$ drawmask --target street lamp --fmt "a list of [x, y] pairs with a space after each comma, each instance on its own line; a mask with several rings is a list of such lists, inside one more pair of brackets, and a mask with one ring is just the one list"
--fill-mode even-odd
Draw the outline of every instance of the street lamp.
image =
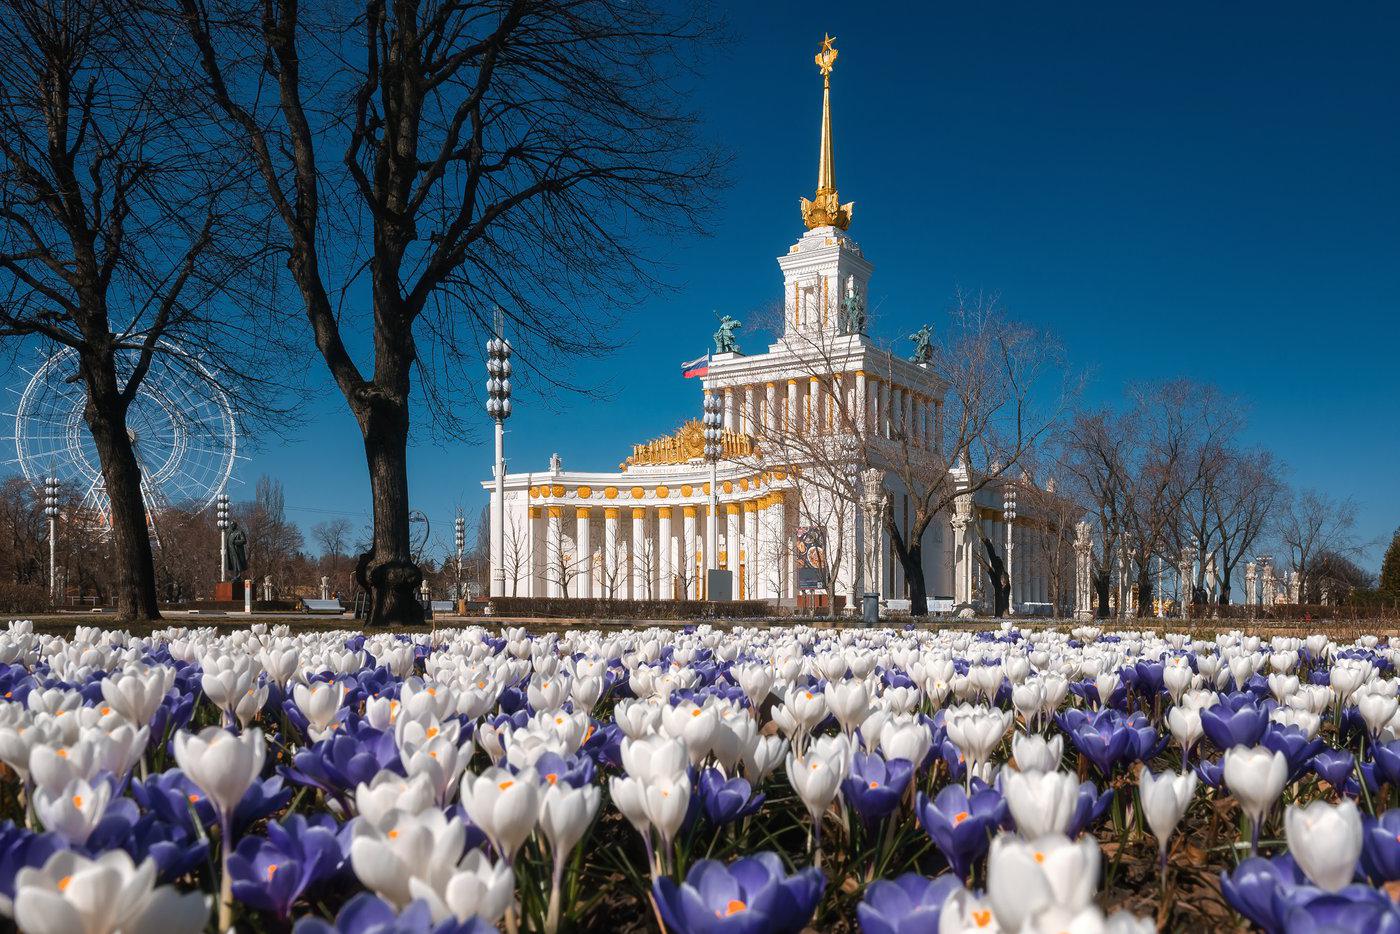
[[710, 571], [718, 568], [717, 465], [721, 456], [724, 425], [723, 400], [717, 392], [707, 392], [703, 399], [704, 459], [710, 464], [709, 509], [707, 519], [707, 541], [706, 566]]
[[463, 598], [462, 589], [462, 571], [463, 553], [465, 541], [465, 519], [459, 514], [454, 521], [454, 539], [456, 551], [456, 585], [457, 589], [456, 596], [459, 600]]
[[1014, 579], [1013, 566], [1014, 539], [1013, 534], [1014, 525], [1017, 515], [1017, 494], [1014, 486], [1008, 486], [1005, 490], [1003, 496], [1003, 507], [1006, 530], [1005, 552], [1006, 556], [1005, 565], [1005, 572], [1007, 576], [1008, 600], [1007, 615], [1014, 615], [1014, 599], [1015, 595], [1012, 591], [1012, 583]]
[[503, 597], [505, 593], [504, 554], [504, 487], [505, 465], [503, 449], [503, 426], [511, 411], [510, 357], [511, 349], [509, 343], [499, 336], [503, 324], [498, 311], [496, 321], [496, 336], [489, 340], [487, 346], [488, 399], [485, 408], [495, 424], [495, 462], [494, 469], [495, 487], [492, 500], [492, 523], [493, 541], [491, 597]]
[[216, 524], [220, 531], [220, 582], [226, 582], [228, 569], [227, 548], [228, 531], [230, 527], [230, 499], [227, 494], [220, 492], [216, 498]]
[[51, 475], [45, 479], [43, 486], [44, 513], [47, 518], [49, 543], [49, 586], [51, 600], [57, 600], [56, 575], [56, 536], [57, 518], [59, 514], [58, 500], [60, 489], [59, 479]]

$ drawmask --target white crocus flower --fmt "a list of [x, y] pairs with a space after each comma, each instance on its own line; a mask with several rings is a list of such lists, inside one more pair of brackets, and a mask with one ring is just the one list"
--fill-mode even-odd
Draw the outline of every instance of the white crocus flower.
[[1285, 827], [1289, 851], [1305, 874], [1319, 887], [1329, 892], [1338, 892], [1353, 880], [1363, 843], [1363, 825], [1355, 803], [1347, 799], [1337, 806], [1318, 799], [1305, 807], [1290, 806], [1285, 813]]
[[537, 777], [532, 769], [517, 774], [492, 766], [476, 776], [469, 772], [461, 777], [461, 800], [470, 820], [486, 834], [499, 854], [509, 861], [534, 829], [539, 813], [541, 793]]
[[1012, 757], [1018, 770], [1027, 771], [1054, 772], [1058, 770], [1063, 757], [1063, 738], [1060, 734], [1047, 741], [1044, 737], [1034, 734], [1014, 733], [1012, 739]]
[[229, 819], [246, 792], [261, 773], [266, 751], [266, 743], [261, 729], [254, 728], [236, 736], [217, 726], [209, 726], [196, 735], [181, 730], [174, 739], [174, 752], [177, 763], [186, 776], [205, 793], [225, 821]]
[[104, 815], [111, 797], [110, 785], [100, 781], [93, 785], [82, 779], [74, 779], [59, 791], [43, 787], [38, 788], [34, 795], [34, 810], [46, 829], [57, 834], [74, 846], [83, 846]]
[[15, 878], [14, 918], [19, 928], [29, 934], [119, 934], [158, 931], [162, 934], [196, 934], [204, 928], [209, 914], [208, 900], [198, 892], [182, 894], [173, 886], [155, 887], [157, 869], [154, 860], [148, 859], [138, 866], [121, 849], [114, 849], [93, 860], [69, 850], [53, 854], [42, 868], [21, 868]]
[[355, 791], [356, 810], [361, 818], [380, 828], [391, 811], [398, 811], [415, 815], [435, 805], [436, 791], [428, 775], [417, 775], [407, 779], [388, 769], [379, 772], [368, 784], [360, 782]]
[[350, 854], [352, 867], [360, 882], [400, 910], [415, 898], [411, 884], [415, 879], [424, 882], [431, 891], [444, 892], [465, 844], [465, 826], [460, 820], [447, 818], [439, 809], [431, 808], [416, 814], [395, 811], [383, 816], [380, 827], [363, 820], [354, 824]]
[[312, 741], [320, 741], [330, 736], [337, 721], [337, 715], [346, 692], [345, 684], [340, 683], [316, 682], [310, 685], [300, 683], [294, 687], [292, 693], [293, 701], [308, 722], [308, 732]]
[[480, 849], [474, 849], [466, 855], [451, 874], [439, 879], [443, 886], [437, 889], [426, 879], [415, 877], [408, 880], [410, 894], [416, 899], [423, 899], [428, 905], [435, 924], [453, 916], [460, 923], [477, 916], [492, 925], [496, 924], [514, 900], [514, 873], [504, 860], [492, 863]]
[[1042, 837], [1048, 834], [1064, 834], [1074, 815], [1078, 798], [1078, 782], [1075, 776], [1063, 772], [1017, 771], [1007, 770], [1001, 777], [1002, 789], [1019, 834], [1028, 839]]
[[1055, 908], [1076, 912], [1089, 906], [1098, 883], [1100, 852], [1097, 841], [1087, 834], [1075, 843], [1058, 834], [1027, 841], [1006, 833], [993, 840], [989, 855], [987, 892], [998, 923], [1005, 930], [1020, 930], [1024, 922], [1046, 909]]
[[1197, 774], [1190, 771], [1179, 774], [1164, 772], [1156, 776], [1144, 765], [1139, 776], [1139, 795], [1146, 818], [1153, 833], [1158, 839], [1161, 861], [1165, 864], [1168, 841], [1189, 806], [1198, 784]]
[[1250, 747], [1236, 746], [1225, 752], [1223, 774], [1225, 783], [1253, 823], [1255, 837], [1266, 815], [1281, 793], [1287, 781], [1288, 769], [1286, 757], [1280, 752], [1274, 752], [1262, 746]]

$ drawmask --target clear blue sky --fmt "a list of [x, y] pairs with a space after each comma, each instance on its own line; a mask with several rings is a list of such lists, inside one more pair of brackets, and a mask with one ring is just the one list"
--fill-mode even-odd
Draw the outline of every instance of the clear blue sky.
[[[699, 411], [698, 382], [681, 380], [676, 364], [706, 350], [716, 310], [744, 316], [782, 291], [775, 259], [802, 233], [796, 199], [811, 194], [816, 171], [820, 84], [812, 57], [825, 30], [841, 50], [832, 88], [837, 178], [842, 197], [858, 204], [851, 232], [876, 266], [871, 291], [878, 333], [894, 338], [941, 317], [957, 287], [998, 293], [1010, 313], [1059, 333], [1075, 365], [1094, 369], [1091, 401], [1116, 398], [1126, 380], [1190, 376], [1250, 400], [1250, 439], [1273, 447], [1290, 467], [1290, 481], [1357, 499], [1364, 538], [1388, 537], [1400, 518], [1400, 437], [1394, 360], [1400, 335], [1400, 6], [1384, 3], [937, 3], [746, 2], [729, 5], [733, 42], [703, 67], [698, 109], [734, 156], [733, 182], [708, 238], [655, 245], [676, 290], [628, 314], [628, 342], [608, 358], [578, 360], [574, 381], [610, 389], [604, 402], [518, 396], [507, 442], [511, 470], [543, 469], [556, 449], [570, 468], [610, 469], [638, 442], [662, 434]], [[368, 523], [367, 481], [357, 430], [327, 381], [298, 443], [266, 445], [238, 468], [248, 494], [262, 472], [282, 478], [291, 515], [307, 529], [335, 513]], [[474, 524], [491, 458], [485, 414], [478, 443], [439, 446], [422, 436], [412, 452], [412, 498], [449, 542], [452, 515], [461, 506]]]

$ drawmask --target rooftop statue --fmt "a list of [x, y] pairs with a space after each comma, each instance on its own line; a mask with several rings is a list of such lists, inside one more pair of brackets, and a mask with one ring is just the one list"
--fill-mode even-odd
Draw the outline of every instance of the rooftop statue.
[[843, 332], [851, 334], [864, 334], [866, 327], [866, 307], [865, 298], [860, 289], [854, 282], [854, 276], [847, 276], [847, 293], [842, 304], [842, 315], [841, 324]]
[[713, 336], [717, 353], [739, 353], [740, 349], [734, 333], [742, 327], [741, 322], [728, 315], [723, 315], [720, 320], [719, 327]]
[[908, 338], [915, 343], [914, 351], [911, 357], [912, 362], [923, 365], [931, 364], [933, 359], [932, 336], [932, 330], [930, 326], [924, 325]]

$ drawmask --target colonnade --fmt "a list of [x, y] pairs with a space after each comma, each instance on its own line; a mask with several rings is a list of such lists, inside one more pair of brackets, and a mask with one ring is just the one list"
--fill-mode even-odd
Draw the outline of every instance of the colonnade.
[[[705, 598], [707, 554], [718, 553], [718, 566], [733, 572], [735, 599], [779, 599], [793, 596], [794, 580], [787, 497], [781, 490], [741, 499], [720, 500], [717, 542], [707, 541], [707, 504], [660, 504], [651, 500], [623, 505], [548, 504], [530, 506], [526, 541], [521, 543], [529, 552], [514, 592], [529, 596], [647, 600]], [[601, 543], [596, 525], [602, 524]]]
[[886, 438], [902, 435], [917, 447], [940, 448], [943, 440], [943, 400], [859, 370], [851, 372], [715, 388], [710, 391], [722, 393], [726, 428], [751, 436], [843, 432], [858, 426], [861, 433]]

